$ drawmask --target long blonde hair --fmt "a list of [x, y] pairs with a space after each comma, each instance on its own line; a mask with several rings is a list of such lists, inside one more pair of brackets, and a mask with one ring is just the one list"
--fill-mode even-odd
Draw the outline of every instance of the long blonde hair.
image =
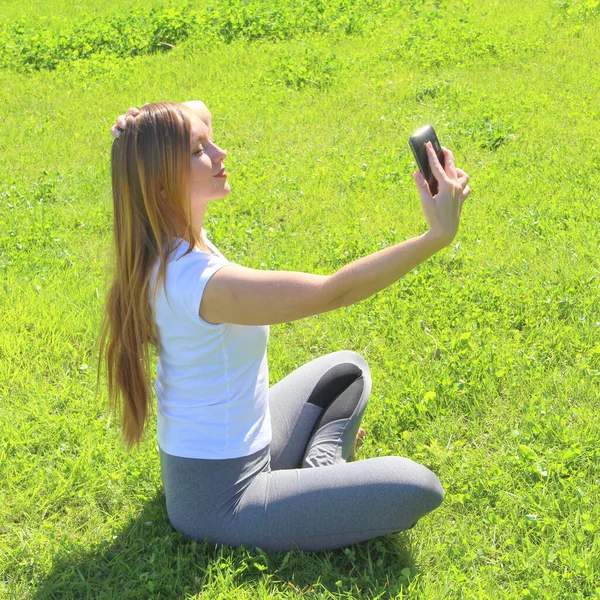
[[122, 433], [128, 449], [139, 443], [152, 406], [152, 388], [150, 382], [149, 343], [159, 349], [159, 339], [149, 297], [151, 270], [159, 257], [160, 262], [153, 294], [162, 282], [166, 293], [166, 270], [169, 257], [174, 249], [175, 237], [185, 238], [190, 244], [187, 254], [195, 247], [209, 251], [192, 222], [189, 191], [191, 146], [191, 120], [188, 107], [176, 102], [157, 102], [142, 105], [138, 116], [126, 116], [126, 128], [113, 142], [111, 157], [112, 190], [114, 209], [114, 275], [108, 291], [99, 336], [99, 355], [96, 388], [97, 397], [103, 359], [107, 365], [109, 406], [115, 414], [122, 406]]

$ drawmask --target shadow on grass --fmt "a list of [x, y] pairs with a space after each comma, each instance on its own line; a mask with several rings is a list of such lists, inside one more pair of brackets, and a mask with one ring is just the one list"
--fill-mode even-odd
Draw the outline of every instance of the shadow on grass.
[[40, 583], [32, 597], [36, 599], [100, 598], [104, 599], [213, 597], [225, 598], [294, 597], [310, 593], [312, 597], [351, 596], [384, 599], [396, 597], [400, 591], [416, 591], [418, 569], [414, 567], [407, 533], [389, 535], [334, 551], [269, 553], [243, 546], [236, 548], [192, 541], [176, 532], [168, 522], [163, 491], [145, 504], [141, 513], [122, 529], [118, 535], [89, 551], [74, 552], [56, 557], [51, 571]]

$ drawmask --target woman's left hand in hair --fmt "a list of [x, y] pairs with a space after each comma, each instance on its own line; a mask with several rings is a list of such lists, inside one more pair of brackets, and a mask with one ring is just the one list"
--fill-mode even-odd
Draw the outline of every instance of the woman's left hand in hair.
[[134, 116], [134, 117], [138, 115], [140, 111], [136, 107], [132, 107], [127, 110], [126, 114], [121, 115], [117, 118], [116, 122], [111, 129], [110, 132], [113, 137], [118, 138], [122, 132], [125, 128], [126, 124], [126, 116], [130, 115]]

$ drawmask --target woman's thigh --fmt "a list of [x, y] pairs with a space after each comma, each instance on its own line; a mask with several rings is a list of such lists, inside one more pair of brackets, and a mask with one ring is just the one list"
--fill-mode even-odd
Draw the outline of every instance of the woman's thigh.
[[[297, 468], [301, 466], [310, 439], [321, 422], [329, 423], [335, 420], [347, 419], [351, 420], [348, 430], [355, 435], [360, 419], [368, 401], [371, 391], [371, 376], [367, 362], [361, 355], [353, 351], [343, 350], [324, 355], [301, 366], [271, 387], [269, 393], [269, 404], [272, 425], [271, 466], [273, 470]], [[351, 446], [350, 441], [346, 446]]]
[[[250, 470], [263, 469], [251, 478], [238, 477], [242, 484], [235, 487], [226, 485], [223, 492], [217, 470], [213, 471], [214, 482], [204, 477], [204, 488], [179, 497], [176, 508], [172, 503], [170, 515], [173, 525], [185, 535], [200, 540], [207, 538], [215, 543], [236, 546], [242, 544], [270, 551], [286, 551], [292, 548], [312, 551], [338, 548], [411, 527], [423, 516], [438, 506], [443, 498], [443, 489], [437, 477], [427, 468], [406, 458], [392, 456], [375, 458], [323, 467], [271, 471], [263, 459], [257, 460]], [[205, 492], [215, 488], [214, 496]]]

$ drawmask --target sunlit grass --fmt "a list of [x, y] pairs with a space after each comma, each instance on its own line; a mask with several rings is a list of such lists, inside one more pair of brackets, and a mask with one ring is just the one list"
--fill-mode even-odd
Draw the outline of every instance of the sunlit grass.
[[[598, 509], [600, 339], [598, 191], [599, 178], [599, 11], [588, 2], [451, 2], [403, 3], [362, 33], [231, 43], [188, 38], [167, 54], [79, 61], [36, 73], [1, 72], [0, 231], [0, 593], [8, 598], [331, 598], [600, 598]], [[232, 193], [210, 205], [205, 224], [212, 240], [230, 260], [250, 267], [330, 274], [355, 259], [423, 232], [425, 225], [412, 175], [415, 168], [407, 139], [419, 126], [430, 122], [472, 181], [456, 242], [392, 286], [355, 306], [272, 328], [269, 351], [271, 385], [312, 358], [341, 349], [357, 350], [368, 360], [374, 380], [364, 423], [368, 435], [357, 459], [399, 453], [435, 470], [447, 491], [444, 504], [410, 531], [334, 552], [274, 554], [193, 543], [173, 531], [165, 514], [153, 418], [140, 449], [127, 454], [106, 408], [106, 389], [96, 400], [94, 347], [109, 274], [112, 218], [110, 171], [111, 124], [129, 107], [161, 99], [205, 101], [214, 114], [214, 140], [226, 149]], [[117, 14], [121, 7], [104, 3], [103, 14]]]

